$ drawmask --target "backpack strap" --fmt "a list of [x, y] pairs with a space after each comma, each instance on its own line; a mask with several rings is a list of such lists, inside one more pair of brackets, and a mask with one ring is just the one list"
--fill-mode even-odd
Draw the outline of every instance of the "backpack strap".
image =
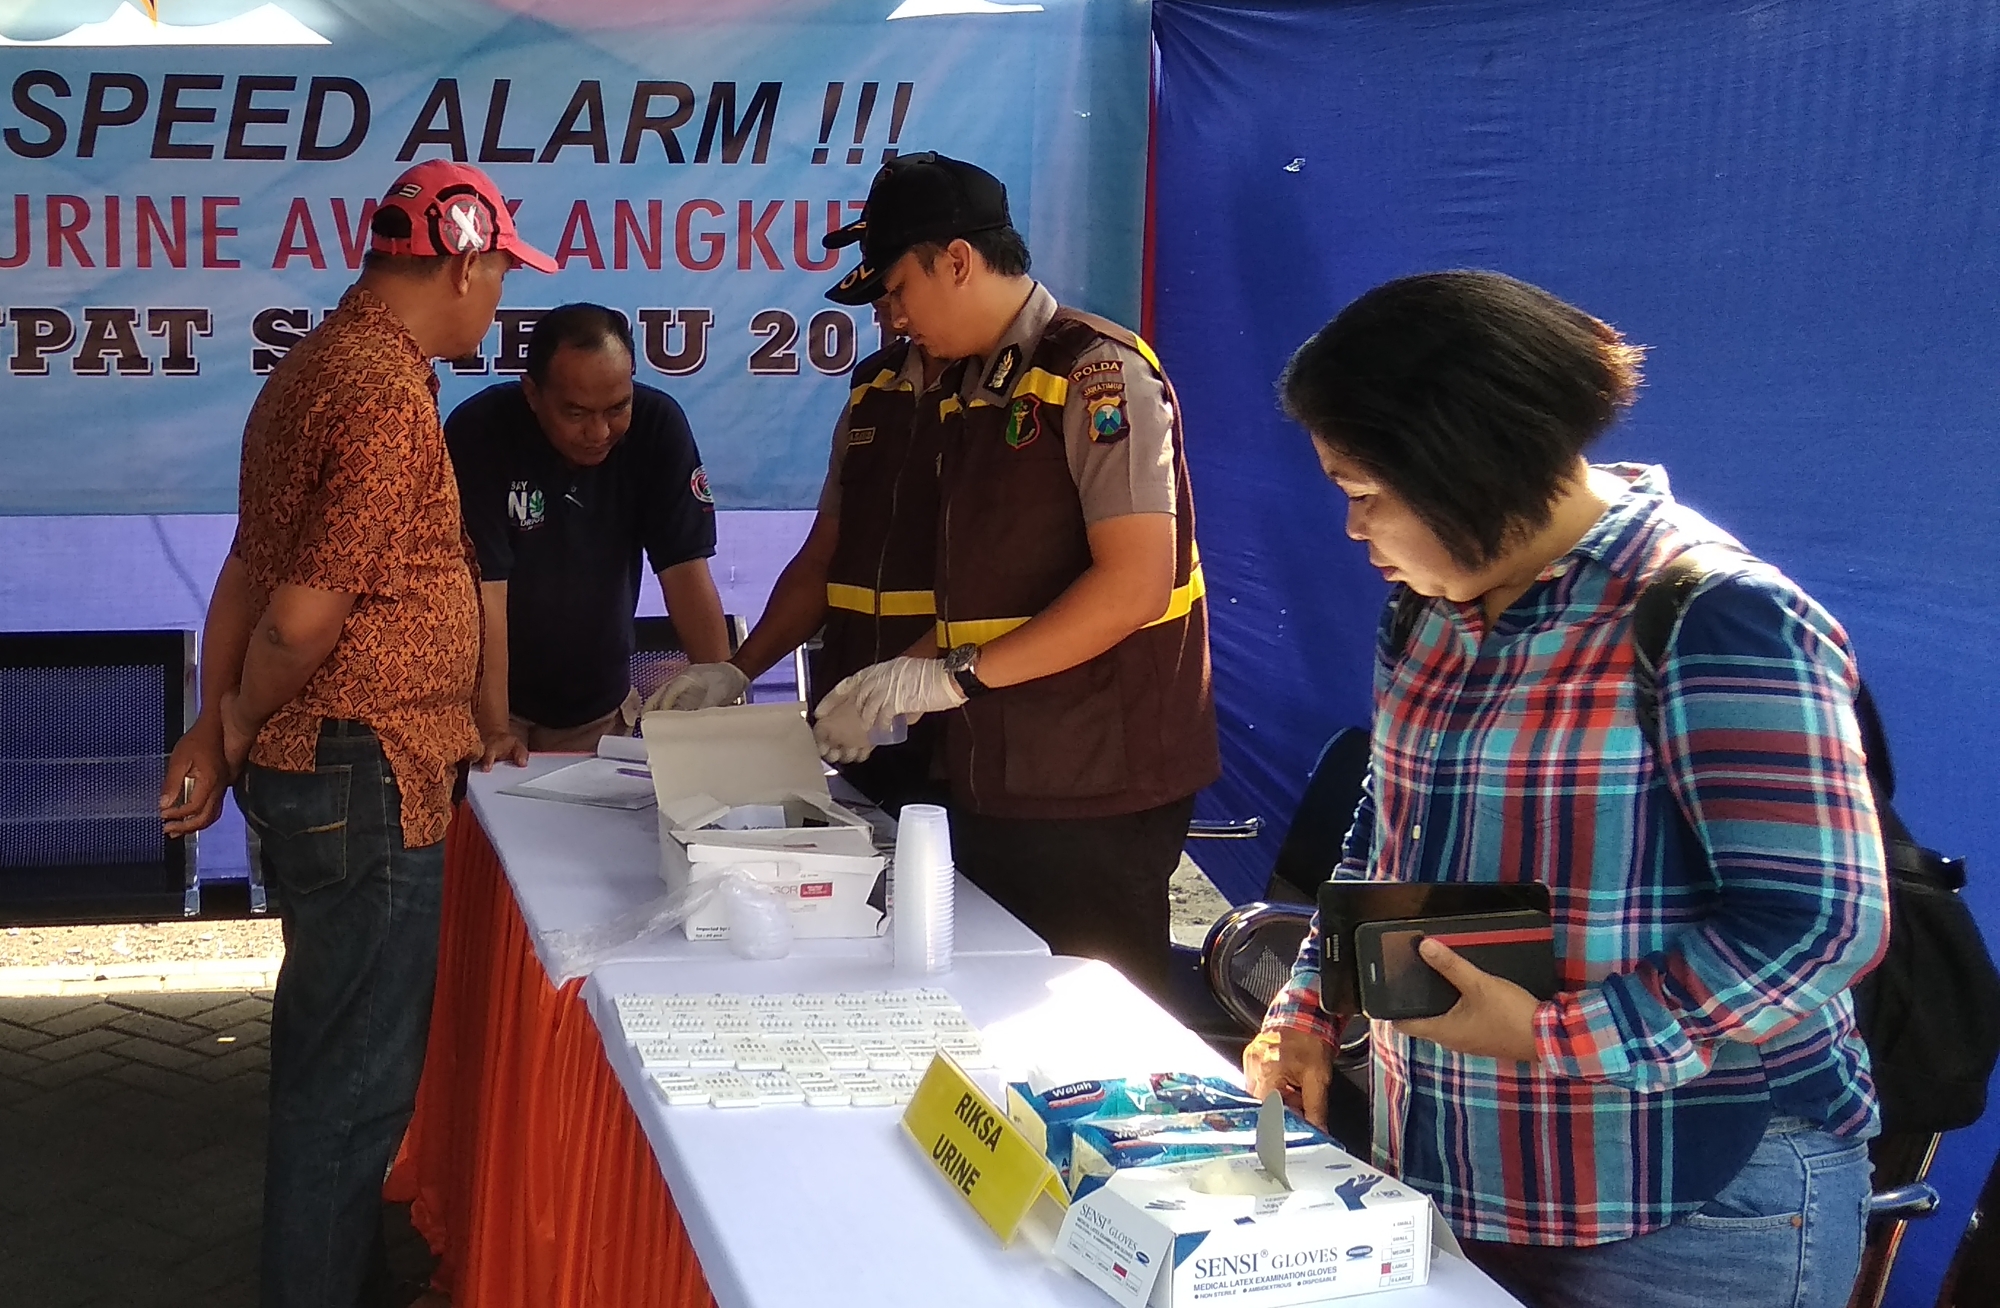
[[1693, 595], [1703, 581], [1730, 563], [1746, 557], [1740, 549], [1718, 543], [1703, 543], [1684, 550], [1648, 580], [1634, 606], [1632, 630], [1637, 713], [1641, 727], [1656, 749], [1660, 741], [1658, 678], [1674, 630]]
[[[1661, 743], [1657, 679], [1673, 632], [1698, 586], [1709, 576], [1746, 557], [1742, 551], [1716, 542], [1693, 546], [1674, 558], [1648, 581], [1635, 604], [1633, 618], [1634, 677], [1639, 721], [1656, 753]], [[1858, 693], [1856, 710], [1868, 756], [1868, 779], [1879, 820], [1890, 873], [1935, 890], [1955, 892], [1965, 885], [1964, 860], [1948, 858], [1916, 841], [1893, 808], [1894, 779], [1888, 763], [1886, 735], [1864, 682]]]

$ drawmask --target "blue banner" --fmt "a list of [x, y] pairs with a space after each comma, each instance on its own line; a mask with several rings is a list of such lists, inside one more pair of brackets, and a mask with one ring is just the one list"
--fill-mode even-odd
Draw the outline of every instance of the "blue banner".
[[408, 0], [314, 0], [127, 3], [30, 0], [0, 20], [0, 349], [6, 375], [0, 417], [0, 513], [233, 512], [241, 424], [263, 375], [333, 304], [358, 269], [373, 201], [409, 162], [438, 156], [480, 164], [498, 179], [526, 237], [562, 262], [553, 278], [517, 271], [479, 356], [440, 366], [444, 406], [518, 372], [535, 312], [568, 300], [597, 300], [629, 314], [639, 343], [638, 379], [674, 393], [691, 416], [720, 506], [793, 509], [814, 503], [848, 367], [879, 341], [870, 315], [821, 298], [855, 254], [823, 252], [820, 236], [857, 215], [874, 170], [893, 153], [935, 149], [980, 163], [1003, 179], [1040, 275], [1064, 301], [1134, 323], [1138, 312], [1146, 139], [1148, 6], [1127, 0], [649, 0]]

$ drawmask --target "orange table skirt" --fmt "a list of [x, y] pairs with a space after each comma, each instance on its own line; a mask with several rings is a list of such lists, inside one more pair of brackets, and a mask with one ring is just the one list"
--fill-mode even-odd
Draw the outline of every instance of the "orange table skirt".
[[581, 979], [555, 988], [533, 951], [523, 918], [488, 837], [466, 804], [455, 815], [447, 840], [439, 975], [427, 1054], [415, 1115], [384, 1192], [392, 1200], [412, 1203], [412, 1221], [441, 1259], [433, 1284], [462, 1308], [712, 1308], [713, 1299], [650, 1146], [605, 1056], [600, 1037], [581, 997]]

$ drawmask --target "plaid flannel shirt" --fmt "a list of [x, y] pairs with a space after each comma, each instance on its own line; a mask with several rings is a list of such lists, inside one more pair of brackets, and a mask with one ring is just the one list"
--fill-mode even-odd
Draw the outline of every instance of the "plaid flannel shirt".
[[[1430, 600], [1402, 651], [1390, 650], [1386, 612], [1378, 648], [1372, 769], [1336, 875], [1389, 881], [1546, 881], [1552, 893], [1559, 994], [1535, 1014], [1536, 1064], [1463, 1056], [1374, 1023], [1375, 1161], [1432, 1196], [1462, 1237], [1535, 1244], [1591, 1245], [1655, 1230], [1699, 1208], [1740, 1170], [1774, 1113], [1802, 1117], [1843, 1138], [1866, 1139], [1878, 1130], [1872, 1083], [1847, 987], [1877, 962], [1886, 941], [1887, 886], [1882, 847], [1852, 703], [1859, 681], [1845, 632], [1820, 606], [1774, 568], [1751, 559], [1703, 582], [1674, 631], [1659, 677], [1658, 747], [1637, 720], [1630, 618], [1644, 582], [1690, 544], [1730, 538], [1671, 498], [1663, 469], [1614, 465], [1628, 491], [1486, 631], [1479, 605]], [[1264, 1026], [1335, 1036], [1318, 1003], [1321, 950], [1316, 918], [1288, 984], [1274, 1000]]]

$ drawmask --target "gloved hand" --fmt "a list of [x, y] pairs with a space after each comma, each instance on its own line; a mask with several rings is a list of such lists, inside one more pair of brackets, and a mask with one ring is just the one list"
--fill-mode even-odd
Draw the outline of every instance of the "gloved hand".
[[899, 657], [869, 666], [842, 681], [819, 703], [815, 730], [823, 758], [835, 763], [854, 762], [867, 757], [873, 746], [868, 737], [889, 735], [897, 717], [912, 723], [925, 713], [955, 708], [965, 703], [966, 695], [939, 659]]
[[740, 699], [749, 686], [749, 678], [731, 662], [694, 664], [656, 691], [646, 702], [645, 710], [694, 710], [731, 704]]
[[814, 735], [822, 758], [829, 763], [838, 764], [857, 763], [869, 757], [875, 746], [869, 727], [859, 716], [852, 694], [853, 678], [849, 677], [821, 700], [814, 717]]

